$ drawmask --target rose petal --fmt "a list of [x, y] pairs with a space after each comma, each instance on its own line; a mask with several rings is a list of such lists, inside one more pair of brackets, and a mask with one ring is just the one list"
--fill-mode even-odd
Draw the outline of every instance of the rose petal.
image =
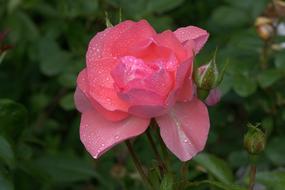
[[160, 133], [162, 138], [166, 145], [180, 160], [185, 161], [189, 160], [199, 152], [204, 149], [208, 135], [210, 125], [208, 113], [206, 106], [199, 100], [195, 98], [191, 102], [185, 103], [178, 103], [170, 110], [168, 114], [155, 118], [160, 128]]
[[146, 118], [151, 118], [160, 116], [166, 114], [169, 108], [169, 106], [155, 105], [133, 105], [132, 107], [131, 105], [128, 112], [131, 114], [135, 115], [139, 117]]
[[81, 112], [81, 113], [90, 109], [93, 109], [90, 103], [87, 98], [84, 94], [80, 89], [81, 88], [77, 87], [74, 95], [74, 100], [75, 106], [77, 109], [77, 110]]
[[193, 83], [192, 79], [189, 79], [189, 77], [186, 77], [182, 86], [177, 93], [177, 101], [181, 101], [183, 102], [190, 101], [193, 97], [194, 94], [193, 89]]
[[86, 55], [87, 63], [90, 62], [92, 63], [94, 60], [103, 58], [104, 57], [112, 57], [112, 48], [114, 41], [118, 39], [123, 33], [135, 24], [135, 22], [127, 20], [127, 21], [122, 22], [117, 25], [113, 27], [106, 28], [104, 31], [100, 32], [97, 33], [91, 40], [89, 44], [87, 53]]
[[133, 116], [121, 121], [115, 122], [108, 121], [94, 110], [90, 110], [83, 113], [81, 118], [80, 129], [80, 138], [85, 147], [90, 154], [96, 159], [111, 148], [117, 144], [125, 140], [139, 135], [143, 133], [147, 128], [149, 123], [149, 119], [144, 119]]
[[110, 111], [120, 110], [121, 111], [127, 111], [128, 107], [128, 104], [120, 99], [117, 95], [117, 93], [114, 88], [114, 81], [112, 77], [111, 76], [111, 71], [113, 70], [117, 63], [117, 59], [115, 58], [103, 58], [105, 59], [96, 60], [92, 63], [88, 63], [87, 68], [87, 73], [89, 88], [88, 92], [101, 106]]
[[[179, 88], [176, 94], [176, 99], [177, 101], [181, 101], [185, 102], [186, 101], [190, 101], [192, 98], [194, 94], [193, 87], [192, 73], [193, 71], [193, 58], [188, 60], [184, 63], [185, 65], [185, 67], [182, 63], [182, 69], [178, 70], [177, 75], [182, 75], [182, 77], [184, 73], [184, 69], [188, 69], [187, 73], [185, 75], [184, 81], [182, 82], [180, 88], [178, 85], [177, 87]], [[179, 78], [177, 79], [179, 79], [177, 83], [180, 84], [181, 79]], [[188, 67], [188, 68], [186, 67], [187, 65]]]
[[172, 31], [168, 30], [163, 32], [159, 34], [157, 34], [154, 38], [154, 39], [158, 44], [160, 46], [166, 47], [170, 49], [175, 53], [177, 57], [180, 61], [184, 61], [187, 57], [187, 53], [185, 49], [183, 47], [181, 43], [176, 37]]
[[188, 40], [193, 40], [195, 43], [195, 53], [197, 54], [202, 48], [206, 42], [209, 36], [209, 35], [207, 31], [202, 29], [198, 27], [193, 26], [189, 26], [187, 27], [182, 27], [176, 30], [174, 33], [176, 36], [180, 41], [182, 43], [186, 42]]
[[138, 44], [150, 38], [156, 34], [155, 30], [152, 27], [146, 20], [140, 20], [140, 21], [132, 25], [128, 30], [124, 31], [123, 35], [119, 35], [121, 36], [115, 40], [113, 40], [112, 51], [113, 56], [123, 56], [128, 54], [130, 47], [131, 49], [133, 48]]
[[118, 121], [126, 118], [129, 114], [125, 112], [119, 111], [109, 111], [104, 108], [94, 99], [88, 94], [88, 87], [89, 89], [86, 71], [86, 69], [83, 69], [78, 76], [77, 81], [77, 89], [75, 95], [75, 103], [76, 107], [80, 112], [84, 112], [85, 111], [91, 107], [95, 108], [98, 112], [99, 112], [107, 119], [113, 121]]

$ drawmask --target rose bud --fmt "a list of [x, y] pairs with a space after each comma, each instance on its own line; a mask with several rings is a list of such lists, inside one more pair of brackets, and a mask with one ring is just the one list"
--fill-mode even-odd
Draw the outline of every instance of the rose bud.
[[285, 17], [285, 1], [283, 0], [273, 0], [273, 3], [277, 14], [282, 17]]
[[221, 97], [221, 93], [219, 89], [217, 88], [213, 88], [215, 89], [210, 90], [208, 97], [205, 99], [205, 103], [209, 106], [213, 106], [215, 105], [220, 101]]
[[264, 17], [258, 17], [255, 22], [255, 24], [256, 30], [258, 35], [261, 39], [266, 41], [272, 38], [274, 34], [274, 31], [273, 22], [270, 18]]
[[210, 90], [215, 88], [220, 84], [222, 77], [223, 73], [221, 76], [219, 73], [219, 71], [216, 64], [216, 52], [215, 54], [208, 64], [200, 66], [198, 69], [196, 69], [194, 76], [194, 80], [197, 87], [197, 91], [198, 97], [202, 99], [206, 99], [210, 92]]
[[249, 154], [257, 154], [261, 153], [264, 149], [265, 148], [266, 140], [265, 134], [262, 130], [251, 124], [248, 124], [248, 128], [249, 128], [247, 132], [244, 137], [244, 146], [246, 150], [247, 150]]

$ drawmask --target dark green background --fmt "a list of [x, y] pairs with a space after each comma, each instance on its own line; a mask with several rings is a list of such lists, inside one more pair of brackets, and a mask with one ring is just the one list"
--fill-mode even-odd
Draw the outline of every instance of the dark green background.
[[[74, 108], [73, 96], [77, 74], [85, 66], [85, 52], [90, 38], [105, 27], [104, 11], [108, 12], [112, 23], [118, 23], [119, 8], [122, 8], [123, 18], [135, 20], [146, 19], [159, 31], [190, 25], [196, 25], [208, 30], [211, 36], [206, 46], [196, 59], [201, 64], [208, 62], [216, 47], [219, 48], [217, 62], [220, 68], [227, 60], [231, 61], [220, 87], [223, 93], [222, 101], [216, 106], [209, 108], [211, 120], [211, 129], [205, 153], [190, 161], [188, 179], [195, 181], [208, 179], [225, 184], [234, 184], [245, 185], [248, 181], [248, 157], [243, 148], [243, 137], [248, 122], [260, 122], [267, 132], [268, 144], [265, 151], [259, 160], [257, 180], [261, 187], [270, 190], [283, 190], [285, 186], [285, 92], [284, 87], [285, 65], [285, 51], [272, 52], [268, 61], [268, 67], [262, 70], [260, 66], [261, 49], [264, 45], [255, 32], [254, 23], [256, 17], [261, 14], [268, 2], [263, 0], [97, 0], [0, 0], [0, 31], [10, 30], [8, 37], [3, 43], [13, 45], [0, 65], [0, 190], [67, 189], [82, 190], [129, 189], [134, 190], [143, 188], [124, 144], [117, 146], [97, 160], [93, 160], [85, 150], [79, 139], [78, 134], [80, 115]], [[154, 157], [144, 134], [135, 141], [134, 145], [144, 165], [150, 168], [154, 165]], [[180, 161], [171, 155], [173, 172], [179, 173]], [[210, 185], [201, 185], [190, 189], [215, 189]], [[283, 37], [279, 37], [276, 42], [285, 41]]]

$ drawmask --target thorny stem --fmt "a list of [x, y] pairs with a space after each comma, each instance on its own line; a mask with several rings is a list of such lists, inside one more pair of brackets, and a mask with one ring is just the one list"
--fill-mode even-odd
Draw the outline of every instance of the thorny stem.
[[155, 154], [156, 158], [159, 163], [160, 171], [161, 169], [161, 174], [163, 174], [163, 171], [167, 171], [167, 170], [166, 166], [161, 157], [158, 150], [157, 149], [157, 148], [151, 134], [149, 130], [148, 129], [146, 133], [147, 137], [148, 141], [149, 141], [152, 148]]
[[141, 163], [138, 158], [134, 150], [130, 141], [128, 140], [125, 141], [125, 142], [129, 152], [131, 156], [136, 168], [138, 171], [145, 185], [148, 189], [153, 189], [153, 188], [150, 181], [149, 180], [146, 175], [144, 171], [143, 170]]

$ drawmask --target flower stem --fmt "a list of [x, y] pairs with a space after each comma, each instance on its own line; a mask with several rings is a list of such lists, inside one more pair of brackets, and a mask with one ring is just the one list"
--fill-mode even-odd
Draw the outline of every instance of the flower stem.
[[153, 189], [151, 184], [144, 171], [143, 170], [141, 163], [138, 158], [134, 150], [130, 141], [128, 140], [125, 141], [125, 142], [129, 152], [135, 165], [135, 166], [139, 173], [143, 181], [145, 186], [149, 189]]
[[152, 123], [154, 124], [151, 125], [153, 129], [157, 135], [160, 145], [162, 152], [163, 157], [165, 161], [166, 168], [169, 169], [169, 156], [167, 150], [167, 149], [161, 137], [159, 132], [159, 128], [155, 120], [152, 120]]
[[249, 179], [249, 183], [248, 190], [253, 190], [254, 188], [256, 176], [256, 165], [258, 157], [257, 155], [253, 155], [251, 154], [249, 158], [250, 160], [250, 168]]
[[156, 158], [159, 163], [160, 168], [161, 170], [161, 174], [163, 174], [163, 171], [167, 171], [167, 168], [161, 157], [157, 148], [151, 134], [149, 130], [148, 129], [146, 133], [147, 137], [148, 141], [149, 141], [152, 148], [155, 154]]
[[255, 181], [256, 175], [256, 165], [255, 164], [251, 164], [250, 169], [250, 174], [249, 185], [248, 190], [253, 190], [254, 188]]
[[185, 189], [186, 185], [187, 187], [188, 173], [188, 162], [182, 162], [180, 169], [180, 174], [181, 182], [179, 188], [180, 189]]

